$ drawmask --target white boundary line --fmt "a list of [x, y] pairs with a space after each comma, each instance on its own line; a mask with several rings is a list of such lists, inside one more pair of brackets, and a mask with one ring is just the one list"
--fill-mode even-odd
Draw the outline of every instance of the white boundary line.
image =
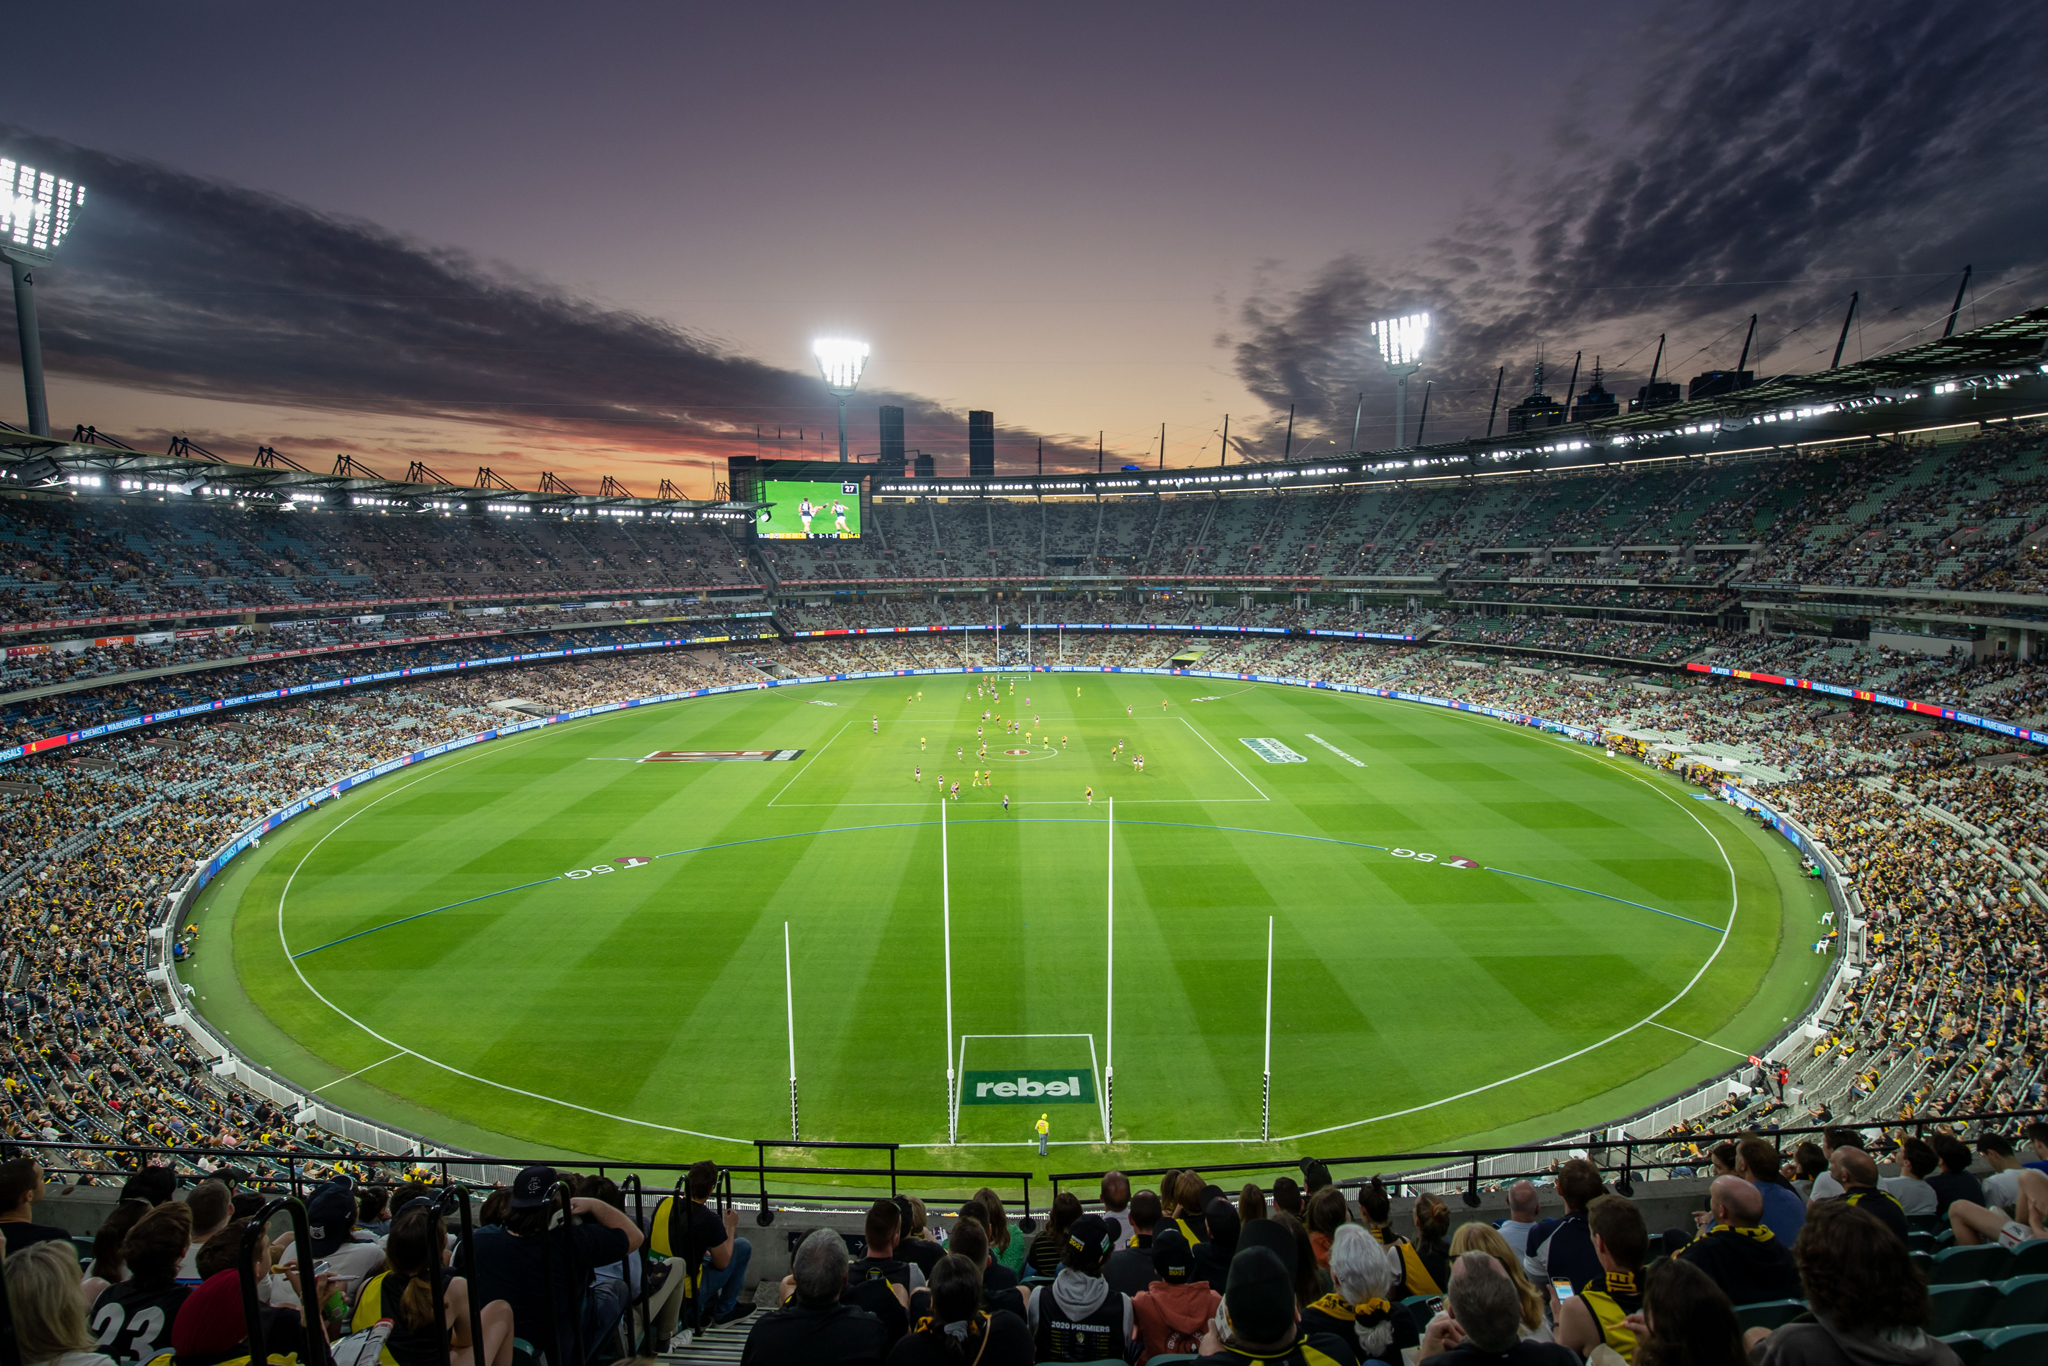
[[1654, 1018], [1677, 1005], [1715, 962], [1727, 942], [1739, 910], [1739, 881], [1728, 853], [1716, 834], [1689, 808], [1648, 780], [1630, 773], [1632, 779], [1641, 782], [1685, 812], [1710, 837], [1719, 852], [1730, 877], [1731, 905], [1728, 919], [1712, 953], [1679, 992], [1640, 1021], [1615, 1032], [1593, 1044], [1505, 1078], [1443, 1098], [1364, 1119], [1283, 1136], [1273, 1141], [1287, 1142], [1363, 1126], [1428, 1110], [1504, 1086], [1573, 1060], [1604, 1047], [1641, 1028], [1658, 1022]]
[[946, 1030], [943, 1051], [947, 1060], [946, 1081], [949, 1144], [957, 1142], [958, 1124], [958, 1101], [956, 1089], [956, 1075], [952, 1063], [950, 1042], [954, 1034], [954, 1024], [950, 945], [950, 888], [946, 814], [946, 801], [942, 793], [940, 800], [942, 920]]
[[[458, 1077], [514, 1094], [602, 1118], [641, 1127], [711, 1140], [746, 1145], [752, 1140], [728, 1137], [619, 1115], [514, 1086], [467, 1072], [410, 1048], [378, 1032], [339, 1007], [310, 983], [296, 959], [292, 959], [284, 927], [285, 906], [290, 890], [303, 866], [327, 841], [356, 818], [388, 798], [485, 754], [507, 752], [495, 749], [474, 754], [422, 775], [411, 782], [391, 789], [360, 806], [323, 835], [299, 858], [279, 895], [277, 925], [280, 945], [304, 989], [324, 1006], [382, 1044]], [[550, 736], [545, 730], [530, 738], [538, 739]], [[556, 729], [554, 735], [566, 733], [566, 729]]]
[[310, 1094], [317, 1094], [343, 1081], [347, 1081], [405, 1055], [402, 1050], [376, 1062], [317, 1087], [310, 1088]]

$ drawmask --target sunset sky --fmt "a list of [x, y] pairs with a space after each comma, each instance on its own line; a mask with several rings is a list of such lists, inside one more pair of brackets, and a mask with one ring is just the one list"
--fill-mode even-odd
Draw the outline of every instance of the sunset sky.
[[[233, 459], [271, 443], [312, 465], [345, 450], [392, 474], [416, 457], [462, 480], [485, 463], [529, 485], [541, 469], [709, 493], [712, 465], [780, 428], [822, 454], [834, 413], [807, 355], [821, 332], [863, 336], [874, 355], [852, 413], [853, 450], [873, 452], [877, 403], [909, 407], [912, 443], [964, 474], [967, 408], [995, 410], [1001, 467], [1023, 473], [1043, 437], [1051, 464], [1092, 463], [1098, 430], [1115, 460], [1173, 464], [1215, 463], [1226, 412], [1236, 458], [1277, 458], [1290, 402], [1297, 405], [1296, 448], [1343, 450], [1361, 390], [1366, 448], [1393, 443], [1391, 391], [1364, 334], [1371, 319], [1422, 306], [1439, 314], [1440, 346], [1413, 383], [1433, 379], [1432, 440], [1483, 429], [1496, 366], [1508, 367], [1503, 406], [1525, 394], [1540, 347], [1558, 394], [1577, 351], [1603, 357], [1613, 389], [1642, 383], [1660, 332], [1674, 378], [1732, 363], [1754, 311], [1767, 374], [1824, 365], [1851, 290], [1864, 292], [1851, 358], [1922, 337], [1974, 263], [1970, 324], [2047, 302], [2047, 43], [2035, 12], [1956, 4], [1655, 5], [1573, 0], [1561, 4], [755, 5], [65, 5], [11, 17], [9, 40], [38, 76], [0, 88], [0, 152], [69, 172], [89, 186], [88, 206], [59, 263], [38, 277], [54, 427], [91, 423], [143, 446], [183, 433]], [[10, 303], [0, 304], [0, 418], [22, 421]]]

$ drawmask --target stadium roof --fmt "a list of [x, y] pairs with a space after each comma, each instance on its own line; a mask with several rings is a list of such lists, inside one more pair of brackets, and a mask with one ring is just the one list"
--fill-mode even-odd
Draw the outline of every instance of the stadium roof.
[[[2048, 415], [2048, 306], [1959, 334], [1814, 374], [1778, 376], [1741, 390], [1644, 411], [1494, 437], [1301, 461], [1247, 462], [1225, 467], [985, 478], [917, 478], [884, 473], [876, 464], [742, 459], [732, 462], [744, 484], [760, 478], [865, 479], [881, 494], [975, 496], [1130, 494], [1440, 477], [1536, 464], [1557, 468], [1660, 456], [1788, 449], [1915, 430]], [[268, 500], [280, 504], [701, 520], [747, 520], [759, 504], [741, 499], [688, 500], [665, 478], [655, 498], [637, 497], [607, 474], [588, 495], [548, 472], [537, 490], [521, 490], [486, 466], [468, 483], [448, 479], [415, 460], [403, 478], [387, 478], [345, 453], [323, 472], [263, 446], [254, 464], [231, 463], [180, 436], [161, 454], [141, 451], [84, 426], [69, 439], [37, 437], [0, 423], [0, 485]]]

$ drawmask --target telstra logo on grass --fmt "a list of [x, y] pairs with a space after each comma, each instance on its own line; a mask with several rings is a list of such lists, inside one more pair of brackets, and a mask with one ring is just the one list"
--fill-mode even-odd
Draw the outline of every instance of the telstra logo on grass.
[[1095, 1102], [1092, 1073], [1076, 1074], [1054, 1070], [1030, 1070], [1013, 1072], [969, 1071], [964, 1074], [960, 1097], [961, 1104], [1014, 1104]]

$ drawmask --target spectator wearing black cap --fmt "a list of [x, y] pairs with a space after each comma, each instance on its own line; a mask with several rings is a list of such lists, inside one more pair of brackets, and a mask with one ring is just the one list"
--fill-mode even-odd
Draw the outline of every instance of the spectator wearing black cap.
[[1051, 1283], [1034, 1288], [1027, 1304], [1027, 1322], [1032, 1332], [1039, 1361], [1085, 1362], [1117, 1357], [1128, 1359], [1136, 1340], [1135, 1318], [1130, 1297], [1112, 1289], [1102, 1277], [1102, 1268], [1115, 1243], [1114, 1231], [1099, 1215], [1083, 1213], [1068, 1226], [1060, 1268]]
[[1208, 1235], [1206, 1240], [1194, 1248], [1195, 1276], [1205, 1281], [1220, 1294], [1227, 1282], [1230, 1263], [1237, 1249], [1240, 1227], [1237, 1211], [1228, 1200], [1219, 1195], [1207, 1202], [1203, 1212], [1204, 1224]]
[[825, 1227], [809, 1233], [792, 1258], [792, 1274], [784, 1280], [786, 1305], [757, 1319], [751, 1327], [740, 1359], [744, 1366], [879, 1366], [891, 1344], [884, 1326], [871, 1313], [841, 1301], [850, 1259], [845, 1243], [835, 1231]]
[[1148, 1287], [1131, 1298], [1141, 1344], [1140, 1364], [1156, 1355], [1196, 1352], [1223, 1295], [1207, 1281], [1195, 1276], [1196, 1253], [1177, 1228], [1168, 1228], [1154, 1237], [1149, 1251], [1155, 1275]]
[[43, 1198], [45, 1183], [43, 1168], [35, 1158], [27, 1157], [0, 1163], [0, 1231], [7, 1252], [15, 1252], [42, 1241], [69, 1240], [70, 1234], [62, 1228], [38, 1224], [33, 1221], [34, 1206]]
[[1506, 1271], [1487, 1253], [1475, 1250], [1458, 1256], [1453, 1265], [1442, 1311], [1432, 1320], [1423, 1334], [1419, 1352], [1423, 1366], [1478, 1366], [1500, 1362], [1504, 1366], [1579, 1366], [1580, 1357], [1568, 1347], [1521, 1338], [1520, 1295]]
[[1147, 1288], [1156, 1277], [1151, 1250], [1163, 1212], [1159, 1196], [1151, 1190], [1140, 1190], [1131, 1199], [1129, 1213], [1133, 1234], [1106, 1262], [1104, 1276], [1114, 1289], [1133, 1296]]
[[[1214, 1325], [1205, 1336], [1201, 1361], [1222, 1364], [1267, 1363], [1277, 1361], [1301, 1362], [1308, 1366], [1356, 1366], [1357, 1354], [1349, 1343], [1329, 1335], [1304, 1333], [1295, 1288], [1297, 1272], [1263, 1236], [1240, 1248], [1231, 1265], [1223, 1306], [1222, 1333]], [[1274, 1223], [1269, 1220], [1253, 1222], [1254, 1230]]]
[[471, 1294], [483, 1303], [502, 1299], [512, 1306], [515, 1337], [545, 1352], [556, 1366], [577, 1366], [576, 1342], [580, 1333], [586, 1352], [596, 1347], [616, 1324], [622, 1305], [600, 1302], [593, 1296], [594, 1268], [621, 1261], [645, 1242], [641, 1230], [619, 1210], [586, 1196], [569, 1201], [570, 1223], [557, 1228], [554, 1192], [559, 1177], [550, 1166], [529, 1166], [514, 1179], [504, 1225], [476, 1230]]
[[[313, 1189], [305, 1200], [313, 1261], [327, 1263], [327, 1272], [341, 1282], [351, 1297], [364, 1279], [385, 1269], [383, 1240], [357, 1225], [360, 1203], [355, 1181], [344, 1174]], [[289, 1260], [289, 1239], [280, 1245], [281, 1260]]]

